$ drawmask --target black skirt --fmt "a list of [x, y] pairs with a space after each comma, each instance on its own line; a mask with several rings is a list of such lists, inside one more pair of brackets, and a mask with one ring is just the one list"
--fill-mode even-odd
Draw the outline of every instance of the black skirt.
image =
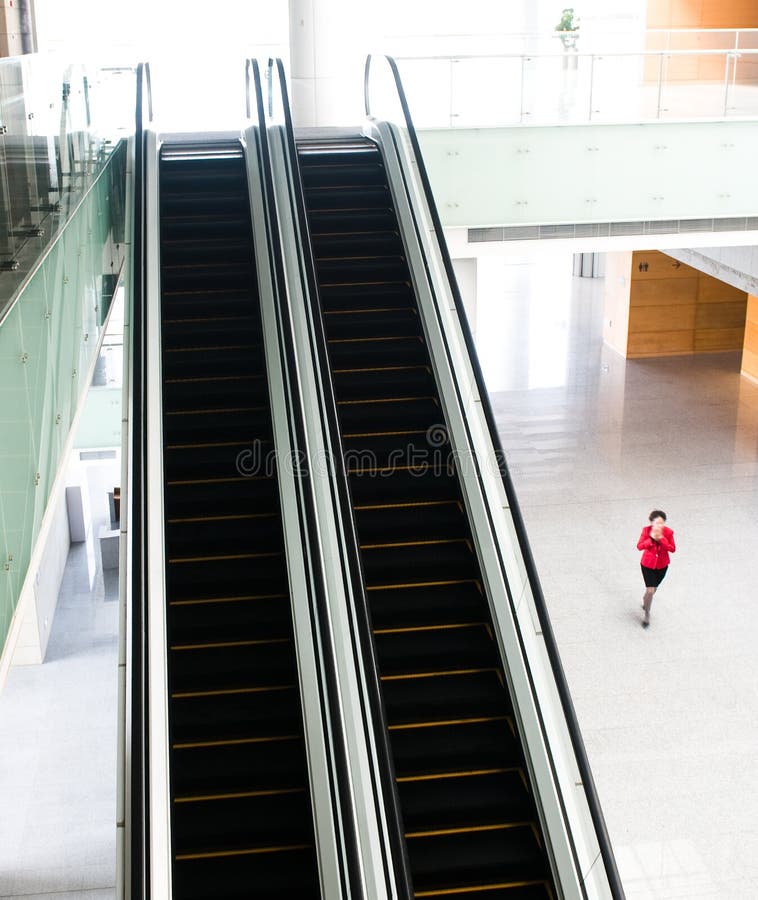
[[641, 565], [641, 569], [644, 581], [646, 587], [653, 587], [657, 588], [663, 580], [667, 572], [668, 566], [658, 569], [649, 568]]

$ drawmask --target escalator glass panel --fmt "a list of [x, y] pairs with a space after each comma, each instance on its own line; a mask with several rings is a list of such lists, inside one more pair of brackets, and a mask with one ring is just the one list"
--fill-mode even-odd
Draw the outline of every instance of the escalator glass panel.
[[300, 141], [298, 147], [345, 463], [348, 476], [408, 854], [415, 897], [504, 900], [556, 897], [535, 801], [515, 721], [451, 450], [385, 168], [378, 147], [366, 140], [326, 143]]
[[299, 688], [276, 472], [264, 463], [273, 458], [273, 440], [244, 156], [239, 142], [212, 144], [165, 144], [160, 158], [160, 208], [163, 432], [173, 893], [174, 898], [262, 898], [320, 898]]

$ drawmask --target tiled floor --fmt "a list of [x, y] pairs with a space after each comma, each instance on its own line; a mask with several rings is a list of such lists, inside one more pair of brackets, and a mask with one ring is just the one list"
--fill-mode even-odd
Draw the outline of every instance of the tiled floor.
[[[629, 900], [753, 900], [758, 894], [758, 625], [754, 570], [758, 531], [758, 388], [739, 377], [737, 353], [625, 363], [601, 343], [602, 282], [571, 278], [571, 257], [558, 255], [540, 261], [481, 259], [477, 323], [480, 351], [616, 853]], [[116, 585], [98, 580], [94, 596], [89, 596], [81, 548], [74, 548], [69, 559], [46, 665], [12, 670], [0, 703], [0, 898], [105, 900], [114, 896], [116, 693]], [[647, 633], [640, 626], [641, 581], [635, 541], [651, 507], [666, 508], [680, 546], [653, 608], [653, 624]]]
[[[500, 429], [629, 900], [660, 898], [743, 900], [758, 897], [758, 629], [755, 552], [758, 543], [758, 387], [739, 376], [739, 353], [625, 362], [601, 344], [602, 281], [571, 278], [570, 258], [557, 256], [534, 265], [525, 260], [481, 260], [477, 325], [480, 349]], [[653, 507], [666, 509], [679, 546], [654, 605], [650, 630], [640, 628], [642, 584], [635, 542]]]
[[70, 549], [45, 665], [12, 668], [0, 701], [0, 898], [58, 900], [109, 900], [115, 896], [117, 673], [117, 573], [96, 574], [94, 591], [90, 591], [84, 544], [76, 544]]

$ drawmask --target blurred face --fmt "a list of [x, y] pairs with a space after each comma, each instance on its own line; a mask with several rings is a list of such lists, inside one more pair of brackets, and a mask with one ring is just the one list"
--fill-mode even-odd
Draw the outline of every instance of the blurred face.
[[653, 529], [659, 530], [663, 528], [665, 521], [661, 516], [657, 516], [651, 521], [651, 525]]

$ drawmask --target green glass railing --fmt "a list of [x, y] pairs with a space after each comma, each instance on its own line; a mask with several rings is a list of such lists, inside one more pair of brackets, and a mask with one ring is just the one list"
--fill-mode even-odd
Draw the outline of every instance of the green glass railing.
[[37, 262], [72, 214], [84, 194], [102, 170], [119, 139], [125, 137], [133, 126], [134, 70], [126, 68], [90, 68], [66, 64], [45, 55], [30, 55], [0, 60], [0, 320], [33, 272]]
[[126, 246], [124, 242], [124, 216], [126, 196], [126, 141], [118, 143], [104, 167], [34, 269], [0, 324], [0, 650], [4, 645], [27, 573], [37, 536], [79, 404], [87, 390], [105, 320], [105, 312], [123, 268]]

